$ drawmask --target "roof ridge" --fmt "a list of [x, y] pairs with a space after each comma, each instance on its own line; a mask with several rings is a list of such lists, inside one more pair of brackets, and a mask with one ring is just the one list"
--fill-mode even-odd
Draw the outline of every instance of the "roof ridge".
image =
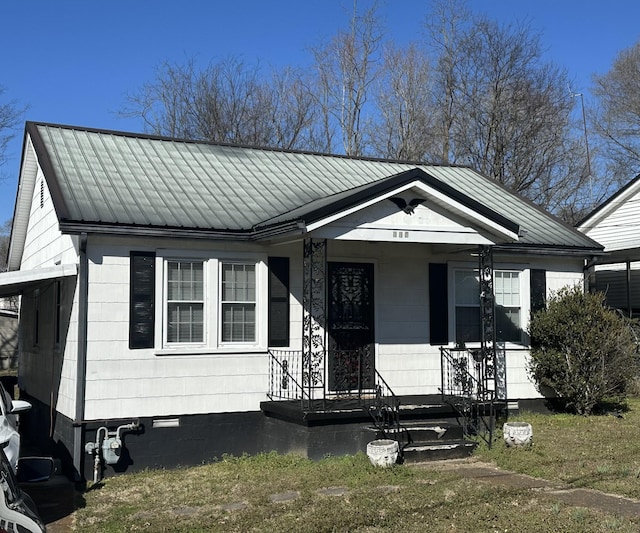
[[100, 134], [115, 135], [124, 137], [182, 143], [224, 147], [290, 154], [308, 155], [353, 160], [397, 164], [407, 164], [419, 166], [425, 166], [447, 168], [459, 168], [472, 169], [468, 165], [437, 163], [432, 163], [407, 159], [384, 158], [372, 156], [355, 156], [351, 155], [300, 149], [288, 149], [276, 147], [263, 146], [193, 139], [177, 137], [141, 132], [134, 132], [64, 124], [33, 121], [26, 121], [27, 130], [29, 125], [56, 128]]

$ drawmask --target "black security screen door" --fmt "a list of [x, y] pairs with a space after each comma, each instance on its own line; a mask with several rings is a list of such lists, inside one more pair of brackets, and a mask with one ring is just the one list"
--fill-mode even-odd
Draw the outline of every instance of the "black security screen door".
[[330, 391], [357, 391], [372, 387], [374, 382], [374, 312], [373, 265], [369, 263], [352, 263], [330, 262], [328, 266], [329, 281], [328, 292], [328, 333], [329, 341], [328, 364], [328, 383]]

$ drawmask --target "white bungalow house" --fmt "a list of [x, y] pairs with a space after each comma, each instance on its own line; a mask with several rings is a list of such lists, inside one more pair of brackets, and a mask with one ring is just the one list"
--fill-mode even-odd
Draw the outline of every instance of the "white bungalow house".
[[[114, 469], [193, 464], [230, 454], [276, 449], [316, 455], [356, 451], [362, 442], [339, 431], [340, 421], [326, 419], [330, 400], [431, 397], [460, 393], [514, 404], [542, 400], [527, 372], [527, 318], [549, 291], [582, 282], [584, 265], [603, 250], [598, 243], [472, 169], [203, 143], [144, 135], [29, 122], [26, 128], [9, 255], [10, 272], [0, 275], [0, 295], [21, 294], [19, 387], [34, 405], [23, 425], [30, 439], [53, 448], [85, 478], [93, 470], [95, 445], [124, 438]], [[300, 414], [276, 408], [300, 401]]]
[[590, 288], [605, 293], [608, 305], [625, 312], [629, 316], [638, 316], [640, 312], [640, 211], [637, 206], [640, 201], [640, 175], [631, 181], [599, 206], [577, 225], [578, 229], [591, 238], [603, 244], [606, 254], [597, 258], [591, 263]]

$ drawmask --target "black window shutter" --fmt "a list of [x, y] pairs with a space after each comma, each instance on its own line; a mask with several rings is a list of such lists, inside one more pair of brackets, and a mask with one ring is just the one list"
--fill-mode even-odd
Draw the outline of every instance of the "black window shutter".
[[131, 252], [130, 257], [130, 309], [129, 332], [129, 349], [151, 348], [154, 346], [155, 300], [155, 252]]
[[289, 341], [290, 320], [289, 313], [289, 257], [268, 257], [269, 276], [268, 291], [268, 315], [269, 319], [268, 328], [268, 344], [272, 347], [289, 347]]
[[429, 305], [430, 327], [430, 345], [437, 345], [447, 344], [449, 335], [448, 328], [448, 310], [449, 306], [448, 299], [448, 271], [446, 263], [429, 263]]
[[542, 269], [531, 269], [530, 274], [530, 301], [531, 313], [544, 309], [546, 305], [546, 271]]

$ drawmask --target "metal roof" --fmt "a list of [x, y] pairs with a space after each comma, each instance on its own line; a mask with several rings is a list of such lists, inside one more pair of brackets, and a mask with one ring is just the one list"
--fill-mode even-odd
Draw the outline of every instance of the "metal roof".
[[61, 223], [164, 228], [181, 228], [195, 231], [246, 232], [276, 221], [292, 220], [321, 206], [331, 206], [332, 198], [342, 198], [383, 180], [418, 168], [436, 181], [519, 226], [521, 230], [520, 244], [576, 248], [601, 249], [599, 244], [507, 189], [497, 182], [467, 167], [425, 165], [412, 163], [204, 143], [128, 133], [28, 122], [26, 128], [48, 184]]

